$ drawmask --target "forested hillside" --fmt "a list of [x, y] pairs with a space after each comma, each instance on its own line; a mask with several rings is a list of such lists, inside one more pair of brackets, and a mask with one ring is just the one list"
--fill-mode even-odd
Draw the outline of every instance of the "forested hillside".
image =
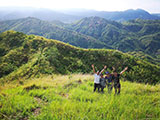
[[135, 51], [133, 52], [129, 52], [127, 53], [139, 59], [141, 59], [149, 62], [153, 64], [158, 65], [160, 66], [160, 59], [156, 58], [153, 57], [147, 54], [143, 54], [145, 53], [140, 51], [138, 52], [139, 51]]
[[[52, 22], [52, 23], [45, 21], [40, 20], [36, 18], [29, 17], [27, 18], [15, 20], [11, 20], [2, 22], [0, 22], [0, 32], [3, 32], [7, 30], [14, 30], [25, 33], [26, 34], [32, 34], [46, 37], [46, 38], [59, 40], [65, 42], [65, 43], [69, 43], [75, 46], [86, 48], [112, 48], [110, 47], [109, 47], [105, 44], [101, 42], [90, 36], [85, 35], [77, 32], [75, 31], [70, 30], [54, 24], [57, 24], [57, 22]], [[60, 24], [59, 22], [58, 24]]]
[[0, 34], [0, 49], [1, 53], [0, 58], [0, 73], [1, 77], [0, 81], [3, 82], [9, 81], [22, 78], [29, 78], [39, 76], [43, 74], [52, 74], [54, 73], [59, 74], [80, 73], [78, 72], [84, 73], [88, 73], [92, 72], [91, 64], [95, 64], [97, 67], [97, 69], [102, 69], [104, 64], [108, 66], [108, 71], [111, 71], [112, 66], [115, 66], [119, 73], [124, 67], [128, 66], [129, 68], [128, 72], [124, 76], [126, 80], [132, 81], [148, 83], [153, 84], [158, 83], [160, 79], [160, 68], [157, 66], [141, 60], [129, 55], [116, 50], [96, 49], [84, 49], [75, 47], [56, 40], [47, 39], [43, 37], [32, 35], [26, 35], [22, 33], [13, 31], [7, 31]]
[[112, 21], [109, 21], [102, 18], [96, 17], [88, 17], [90, 18], [85, 18], [73, 24], [68, 27], [69, 29], [74, 30], [81, 33], [91, 36], [108, 45], [115, 49], [116, 49], [120, 50], [124, 52], [133, 51], [143, 51], [143, 52], [156, 57], [159, 57], [160, 43], [159, 34], [160, 36], [160, 21], [158, 20], [140, 20], [140, 19], [128, 21], [129, 22], [120, 23]]
[[72, 45], [84, 48], [105, 48], [116, 49], [125, 52], [129, 52], [140, 51], [144, 53], [144, 54], [148, 54], [157, 59], [159, 59], [160, 57], [160, 24], [160, 20], [140, 20], [140, 19], [128, 21], [129, 22], [120, 23], [113, 21], [109, 21], [105, 19], [97, 17], [91, 17], [82, 19], [79, 21], [72, 24], [64, 24], [61, 22], [56, 21], [50, 22], [42, 21], [38, 19], [29, 17], [29, 18], [20, 19], [16, 20], [4, 21], [0, 22], [0, 31], [3, 32], [7, 30], [14, 30], [28, 34], [33, 34], [43, 36], [50, 39], [56, 39], [64, 42], [69, 43]]

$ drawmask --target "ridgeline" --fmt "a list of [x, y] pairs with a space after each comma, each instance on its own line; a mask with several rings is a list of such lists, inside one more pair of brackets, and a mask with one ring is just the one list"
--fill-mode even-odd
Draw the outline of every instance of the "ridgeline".
[[111, 67], [114, 65], [119, 72], [125, 67], [128, 66], [129, 68], [127, 72], [122, 76], [125, 80], [143, 83], [155, 84], [160, 82], [160, 67], [134, 57], [130, 55], [116, 50], [102, 49], [84, 49], [80, 48], [55, 40], [33, 35], [27, 35], [23, 33], [14, 31], [7, 31], [0, 34], [0, 79], [1, 83], [6, 82], [12, 81], [17, 79], [26, 78], [38, 77], [42, 75], [55, 74], [60, 74], [83, 73], [92, 73], [91, 64], [95, 64], [98, 70], [103, 68], [103, 64], [108, 66], [108, 71], [111, 71]]

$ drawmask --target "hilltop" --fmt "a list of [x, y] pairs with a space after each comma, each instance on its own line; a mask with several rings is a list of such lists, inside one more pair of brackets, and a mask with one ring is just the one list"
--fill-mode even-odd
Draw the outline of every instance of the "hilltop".
[[36, 79], [23, 80], [23, 79], [18, 80], [0, 87], [0, 119], [20, 119], [37, 120], [68, 119], [74, 120], [81, 119], [91, 119], [95, 120], [102, 119], [110, 119], [114, 120], [121, 119], [129, 120], [140, 119], [154, 119], [156, 120], [160, 118], [160, 85], [153, 86], [135, 83], [128, 82], [121, 79], [122, 90], [120, 95], [114, 97], [114, 89], [111, 94], [108, 94], [107, 88], [104, 89], [104, 94], [97, 92], [93, 93], [93, 82], [94, 78], [93, 75], [71, 74], [69, 75], [51, 75], [43, 77]]
[[129, 68], [128, 72], [124, 75], [128, 81], [133, 81], [147, 83], [154, 84], [158, 83], [160, 79], [160, 75], [159, 73], [160, 69], [159, 67], [148, 62], [143, 61], [132, 56], [121, 52], [116, 50], [98, 49], [84, 49], [75, 47], [56, 40], [48, 39], [39, 36], [31, 35], [27, 35], [20, 32], [12, 31], [7, 31], [0, 34], [0, 73], [1, 77], [0, 81], [3, 82], [11, 81], [23, 78], [27, 78], [39, 77], [40, 75], [57, 74], [83, 73], [91, 73], [91, 64], [95, 64], [98, 69], [102, 69], [103, 65], [108, 65], [108, 71], [111, 71], [111, 66], [115, 66], [119, 72], [126, 66], [130, 67]]

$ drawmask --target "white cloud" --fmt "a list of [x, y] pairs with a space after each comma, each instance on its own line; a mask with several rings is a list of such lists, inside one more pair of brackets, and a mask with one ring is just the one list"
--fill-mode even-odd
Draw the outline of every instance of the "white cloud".
[[119, 11], [129, 9], [134, 9], [141, 8], [147, 10], [148, 10], [151, 12], [160, 12], [160, 0], [0, 0], [0, 6], [28, 6], [35, 7], [50, 8], [54, 9], [54, 8], [58, 9], [71, 8], [80, 8], [93, 9], [98, 10], [115, 11]]

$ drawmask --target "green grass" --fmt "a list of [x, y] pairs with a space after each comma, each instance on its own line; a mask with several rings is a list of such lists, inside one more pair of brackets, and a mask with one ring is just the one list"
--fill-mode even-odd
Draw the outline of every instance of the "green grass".
[[158, 65], [154, 65], [149, 62], [135, 58], [134, 56], [121, 52], [117, 50], [101, 49], [84, 49], [73, 46], [56, 40], [47, 39], [39, 36], [30, 35], [26, 35], [22, 33], [14, 31], [7, 31], [0, 34], [0, 51], [3, 51], [3, 54], [0, 55], [0, 83], [1, 85], [7, 82], [13, 81], [19, 79], [24, 79], [39, 77], [42, 75], [63, 74], [82, 73], [92, 73], [91, 65], [93, 64], [96, 66], [96, 70], [102, 69], [102, 66], [107, 65], [107, 71], [111, 71], [113, 65], [117, 70], [118, 72], [122, 71], [128, 65], [128, 69], [124, 75], [128, 81], [136, 81], [140, 83], [148, 83], [153, 85], [159, 83], [160, 83], [160, 68]]
[[160, 85], [154, 86], [136, 83], [132, 83], [127, 81], [121, 81], [122, 90], [120, 95], [114, 95], [114, 88], [111, 94], [108, 94], [106, 87], [104, 94], [97, 92], [93, 93], [93, 75], [72, 74], [63, 76], [61, 75], [53, 75], [27, 80], [18, 80], [11, 83], [7, 83], [0, 87], [0, 119], [4, 120], [13, 119], [45, 120], [57, 120], [61, 119], [74, 120], [101, 120], [105, 119], [112, 120], [148, 120], [155, 120], [160, 119]]

